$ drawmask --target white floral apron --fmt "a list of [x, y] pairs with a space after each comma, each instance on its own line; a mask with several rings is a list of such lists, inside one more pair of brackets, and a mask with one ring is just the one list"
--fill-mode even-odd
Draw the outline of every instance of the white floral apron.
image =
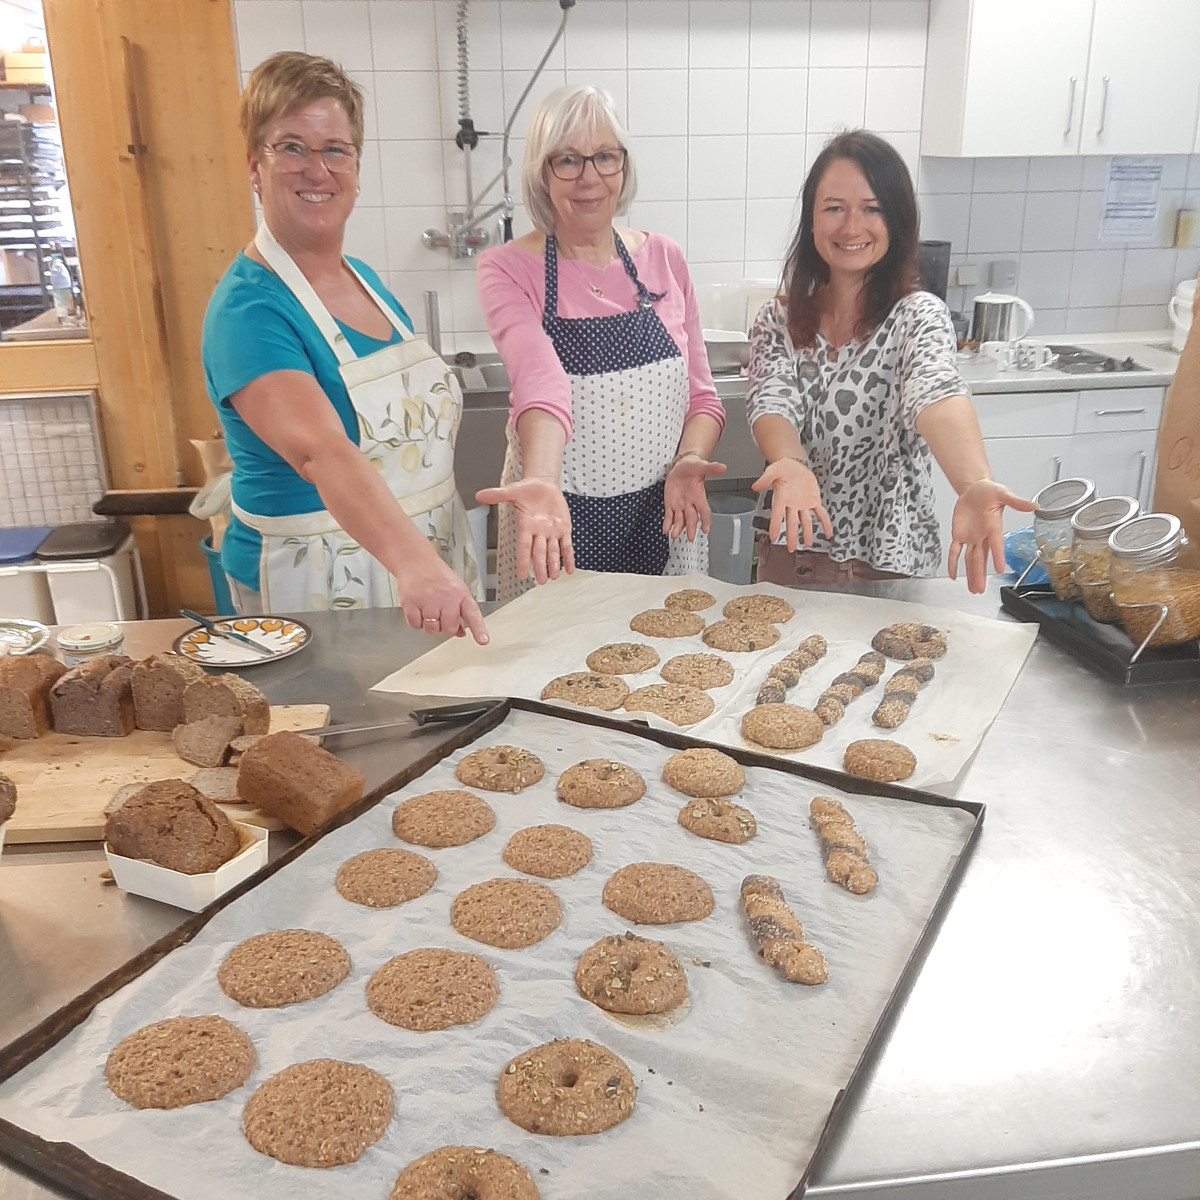
[[[462, 395], [457, 378], [425, 340], [410, 333], [401, 320], [357, 272], [353, 273], [402, 339], [364, 357], [357, 356], [301, 271], [262, 222], [254, 242], [264, 259], [304, 307], [334, 352], [358, 422], [361, 448], [402, 507], [442, 558], [463, 579], [477, 600], [484, 599], [473, 541], [453, 475], [454, 446], [462, 416]], [[235, 503], [231, 506], [238, 519], [261, 535], [260, 590], [264, 613], [393, 606], [398, 602], [394, 579], [388, 570], [344, 532], [327, 510], [282, 516], [252, 514]]]
[[[575, 564], [582, 569], [660, 575], [707, 573], [707, 536], [698, 530], [695, 541], [662, 535], [664, 480], [676, 453], [690, 402], [690, 383], [685, 360], [652, 305], [663, 297], [645, 288], [623, 243], [614, 230], [615, 249], [638, 293], [635, 309], [603, 317], [565, 318], [558, 315], [558, 263], [555, 237], [547, 236], [545, 252], [545, 300], [542, 324], [570, 381], [574, 432], [564, 449], [560, 484], [571, 514]], [[505, 503], [498, 514], [497, 598], [510, 599], [533, 585], [533, 580], [516, 578], [516, 511]], [[519, 437], [510, 422], [501, 484], [506, 485], [523, 478]]]

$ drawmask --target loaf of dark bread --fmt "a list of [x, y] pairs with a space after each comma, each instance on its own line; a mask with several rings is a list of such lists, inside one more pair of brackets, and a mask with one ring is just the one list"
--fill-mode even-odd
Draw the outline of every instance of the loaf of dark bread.
[[48, 698], [51, 687], [67, 670], [59, 661], [42, 654], [0, 657], [0, 734], [14, 738], [29, 739], [38, 737], [50, 728]]
[[242, 723], [239, 717], [209, 716], [190, 724], [182, 724], [175, 727], [172, 735], [175, 752], [186, 761], [201, 767], [220, 767], [228, 760], [231, 741], [242, 733]]
[[183, 723], [191, 724], [209, 716], [234, 716], [242, 720], [244, 734], [268, 734], [270, 725], [270, 710], [268, 702], [258, 688], [232, 673], [226, 673], [216, 676], [207, 676], [188, 685], [183, 694]]
[[136, 727], [140, 729], [170, 732], [183, 722], [183, 693], [188, 684], [207, 677], [203, 668], [199, 664], [177, 655], [157, 654], [133, 664], [132, 679]]
[[281, 732], [263, 737], [243, 753], [238, 765], [237, 791], [241, 801], [275, 817], [302, 834], [309, 834], [362, 797], [365, 780], [359, 772], [307, 738], [291, 732]]
[[189, 875], [211, 872], [236, 855], [241, 847], [237, 830], [224, 813], [189, 784], [177, 779], [169, 779], [148, 783], [106, 817], [105, 839], [112, 851], [125, 857], [143, 859]]
[[17, 800], [17, 789], [12, 780], [5, 775], [0, 774], [0, 826], [14, 814]]
[[88, 736], [126, 736], [134, 730], [134, 707], [131, 683], [132, 661], [126, 656], [104, 655], [76, 666], [61, 676], [50, 689], [50, 703], [54, 730], [63, 733]]

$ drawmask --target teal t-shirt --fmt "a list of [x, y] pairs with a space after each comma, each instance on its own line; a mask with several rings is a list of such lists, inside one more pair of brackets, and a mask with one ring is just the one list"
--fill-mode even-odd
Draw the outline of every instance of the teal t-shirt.
[[[315, 488], [252, 431], [230, 403], [230, 397], [257, 378], [276, 370], [298, 370], [313, 375], [337, 412], [348, 437], [357, 446], [360, 440], [357, 420], [332, 350], [296, 297], [272, 271], [240, 252], [217, 285], [206, 311], [202, 335], [202, 357], [208, 393], [217, 410], [233, 465], [232, 492], [234, 501], [245, 510], [269, 517], [320, 511], [324, 506]], [[230, 522], [220, 548], [225, 572], [248, 588], [259, 590], [260, 535], [234, 518]], [[355, 258], [348, 260], [411, 331], [412, 321], [373, 270]], [[400, 339], [397, 331], [381, 342], [338, 321], [338, 325], [356, 354], [362, 357]]]

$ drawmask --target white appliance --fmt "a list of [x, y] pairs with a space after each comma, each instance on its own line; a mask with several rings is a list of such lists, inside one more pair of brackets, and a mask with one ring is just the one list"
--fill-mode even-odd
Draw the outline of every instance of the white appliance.
[[1168, 305], [1167, 310], [1172, 326], [1171, 348], [1182, 351], [1192, 323], [1197, 285], [1197, 279], [1182, 280]]

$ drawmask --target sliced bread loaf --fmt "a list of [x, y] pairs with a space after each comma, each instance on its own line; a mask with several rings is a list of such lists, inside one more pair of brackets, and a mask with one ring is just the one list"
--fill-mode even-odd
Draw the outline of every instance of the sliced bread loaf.
[[304, 834], [309, 834], [362, 797], [365, 780], [359, 772], [306, 738], [291, 732], [281, 732], [263, 737], [243, 753], [238, 765], [237, 791], [242, 801], [276, 817], [292, 828]]
[[139, 729], [171, 732], [178, 725], [183, 723], [183, 693], [188, 684], [207, 677], [203, 668], [199, 664], [177, 655], [157, 654], [133, 664], [132, 683], [136, 725]]
[[105, 655], [80, 664], [63, 674], [50, 689], [50, 703], [54, 729], [62, 733], [89, 736], [126, 736], [134, 730], [134, 707], [131, 683], [132, 661], [126, 656]]
[[0, 658], [0, 734], [21, 739], [37, 738], [50, 728], [49, 693], [55, 681], [66, 672], [66, 668], [56, 660], [42, 653]]
[[7, 776], [0, 773], [0, 824], [6, 822], [14, 813], [17, 800], [17, 791], [15, 783]]
[[210, 716], [189, 724], [182, 724], [175, 727], [172, 738], [176, 753], [186, 761], [200, 767], [221, 767], [229, 757], [231, 739], [240, 735], [243, 725], [239, 717]]
[[265, 734], [269, 732], [270, 720], [269, 704], [258, 688], [232, 672], [214, 676], [208, 676], [186, 685], [183, 696], [183, 723], [191, 724], [209, 716], [235, 716], [242, 720], [244, 734]]
[[112, 851], [126, 857], [143, 859], [191, 875], [213, 871], [238, 853], [241, 848], [237, 830], [224, 813], [189, 784], [177, 779], [150, 782], [108, 815], [105, 825], [105, 839]]

